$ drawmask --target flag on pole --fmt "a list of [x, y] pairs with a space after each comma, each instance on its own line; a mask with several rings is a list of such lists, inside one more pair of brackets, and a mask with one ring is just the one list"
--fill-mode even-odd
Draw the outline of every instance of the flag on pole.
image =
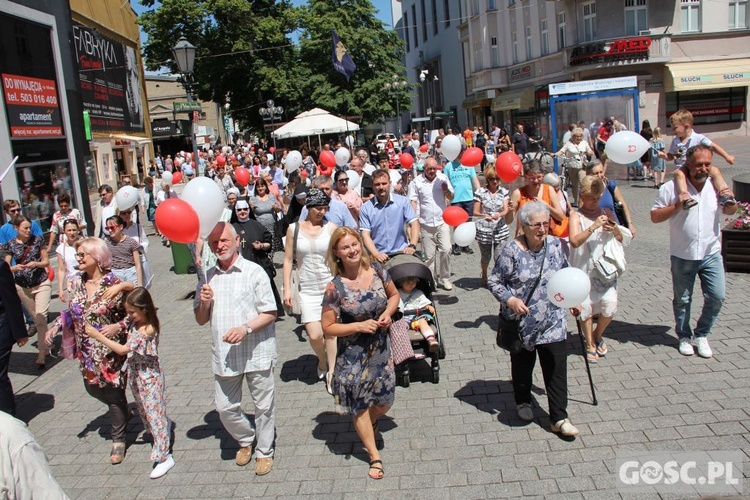
[[332, 62], [335, 70], [345, 76], [348, 82], [356, 68], [356, 66], [343, 43], [340, 41], [338, 36], [334, 30], [332, 30]]

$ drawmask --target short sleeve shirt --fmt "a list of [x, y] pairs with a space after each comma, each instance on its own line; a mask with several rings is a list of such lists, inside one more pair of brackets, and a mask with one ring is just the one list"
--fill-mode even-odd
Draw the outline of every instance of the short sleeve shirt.
[[112, 257], [112, 269], [127, 269], [135, 266], [133, 252], [139, 249], [140, 246], [137, 241], [129, 236], [126, 236], [124, 240], [116, 242], [109, 237], [104, 237]]
[[360, 230], [370, 232], [374, 244], [377, 250], [384, 253], [393, 253], [403, 250], [408, 244], [403, 226], [418, 218], [406, 197], [396, 194], [391, 194], [389, 199], [383, 204], [379, 203], [377, 196], [363, 204], [360, 214]]
[[444, 173], [448, 178], [454, 188], [454, 196], [452, 201], [456, 203], [461, 202], [467, 202], [472, 201], [474, 196], [473, 187], [473, 179], [477, 176], [475, 167], [466, 167], [462, 165], [456, 160], [447, 164], [444, 169]]
[[685, 165], [686, 161], [686, 154], [687, 150], [694, 146], [701, 145], [709, 147], [713, 144], [706, 136], [694, 132], [683, 141], [676, 137], [673, 140], [670, 146], [669, 153], [674, 156], [674, 162], [676, 167], [679, 168]]

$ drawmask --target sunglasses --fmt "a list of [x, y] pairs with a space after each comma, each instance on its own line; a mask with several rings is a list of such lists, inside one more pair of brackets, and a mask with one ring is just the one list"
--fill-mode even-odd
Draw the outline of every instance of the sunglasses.
[[249, 208], [237, 208], [236, 210], [237, 212], [244, 211], [249, 211]]
[[496, 177], [487, 177], [486, 179], [488, 182], [493, 181], [498, 181], [498, 178]]
[[15, 207], [17, 208], [13, 208], [9, 209], [9, 213], [19, 213], [21, 212], [21, 208], [19, 207]]
[[337, 182], [342, 183], [348, 183], [349, 179], [347, 178], [340, 178], [342, 179], [338, 179]]
[[79, 252], [75, 254], [76, 259], [81, 260], [86, 256], [86, 254], [82, 252]]
[[107, 224], [106, 229], [110, 230], [110, 231], [118, 228], [120, 226], [118, 225], [108, 225]]

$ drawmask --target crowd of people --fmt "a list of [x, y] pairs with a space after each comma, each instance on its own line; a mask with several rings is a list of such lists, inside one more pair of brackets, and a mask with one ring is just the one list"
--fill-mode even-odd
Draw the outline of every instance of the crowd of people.
[[[473, 252], [471, 245], [451, 244], [451, 227], [442, 216], [448, 207], [459, 207], [476, 225], [476, 240], [480, 253], [479, 282], [499, 300], [501, 318], [518, 321], [522, 349], [510, 355], [514, 395], [520, 420], [534, 421], [531, 381], [537, 355], [544, 375], [552, 431], [570, 437], [580, 433], [567, 414], [566, 312], [547, 299], [547, 285], [556, 271], [572, 265], [592, 278], [590, 296], [578, 306], [588, 363], [598, 363], [611, 354], [604, 335], [618, 308], [617, 280], [625, 268], [624, 249], [637, 234], [629, 208], [615, 182], [605, 177], [606, 158], [598, 143], [606, 140], [616, 124], [604, 122], [593, 139], [579, 123], [572, 125], [560, 151], [572, 173], [571, 196], [559, 177], [532, 161], [525, 164], [521, 186], [511, 190], [501, 184], [493, 160], [478, 168], [441, 157], [442, 130], [424, 147], [417, 132], [403, 138], [401, 153], [414, 155], [414, 169], [398, 168], [389, 160], [394, 144], [385, 144], [381, 152], [355, 148], [347, 164], [327, 169], [305, 143], [300, 147], [302, 166], [288, 173], [287, 155], [249, 143], [199, 156], [197, 165], [187, 154], [157, 159], [136, 207], [119, 210], [113, 186], [100, 185], [92, 234], [66, 194], [60, 196], [48, 240], [12, 199], [2, 206], [11, 221], [0, 229], [5, 257], [1, 266], [0, 336], [3, 340], [1, 410], [14, 414], [15, 404], [6, 364], [13, 344], [23, 345], [38, 331], [38, 366], [45, 367], [48, 346], [58, 334], [79, 364], [87, 393], [108, 406], [112, 441], [110, 463], [122, 463], [126, 454], [125, 428], [130, 417], [125, 390], [128, 380], [141, 417], [154, 438], [151, 477], [161, 477], [175, 465], [172, 453], [174, 423], [167, 417], [164, 378], [158, 359], [160, 323], [149, 289], [148, 238], [141, 220], [151, 221], [156, 235], [155, 207], [178, 193], [163, 172], [182, 171], [186, 183], [195, 174], [211, 177], [223, 192], [227, 206], [209, 237], [196, 243], [193, 256], [200, 270], [193, 308], [198, 325], [210, 323], [216, 409], [226, 430], [240, 444], [235, 463], [246, 466], [255, 455], [257, 476], [273, 469], [275, 426], [276, 319], [288, 313], [299, 314], [316, 358], [316, 374], [340, 413], [349, 415], [368, 455], [369, 478], [384, 478], [378, 422], [394, 403], [396, 379], [388, 332], [398, 311], [415, 298], [425, 313], [410, 318], [409, 324], [423, 335], [432, 350], [438, 346], [429, 318], [437, 312], [426, 297], [414, 297], [414, 280], [393, 281], [386, 266], [394, 254], [418, 255], [430, 270], [437, 286], [451, 292], [451, 260]], [[674, 182], [656, 184], [660, 191], [651, 213], [652, 222], [669, 221], [675, 315], [680, 354], [693, 355], [693, 334], [700, 357], [711, 357], [707, 336], [721, 308], [725, 288], [718, 245], [719, 217], [733, 211], [734, 198], [711, 160], [714, 150], [732, 164], [734, 157], [692, 130], [692, 117], [679, 111], [671, 120], [677, 136], [667, 152], [657, 128], [651, 139], [650, 163], [658, 173], [655, 160], [674, 160], [679, 170]], [[488, 135], [480, 127], [458, 134], [466, 146], [476, 145], [488, 153], [512, 150], [522, 155], [529, 142], [521, 123], [512, 137], [495, 125]], [[65, 311], [49, 329], [47, 319], [53, 280], [49, 255], [53, 247], [57, 256], [58, 299], [65, 303]], [[704, 280], [704, 310], [693, 332], [688, 321], [694, 277]], [[256, 413], [252, 422], [243, 412], [242, 385], [247, 383]], [[276, 289], [273, 253], [283, 252], [282, 293]], [[250, 172], [248, 183], [235, 178], [238, 165]], [[14, 284], [17, 294], [8, 294], [6, 282]], [[335, 151], [344, 143], [322, 147]]]

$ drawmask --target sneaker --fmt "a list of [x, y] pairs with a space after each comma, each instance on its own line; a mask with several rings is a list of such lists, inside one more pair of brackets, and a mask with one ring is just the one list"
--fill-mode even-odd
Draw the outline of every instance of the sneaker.
[[236, 455], [236, 464], [239, 466], [243, 466], [247, 465], [250, 461], [253, 453], [253, 449], [251, 445], [246, 447], [241, 447], [238, 451]]
[[696, 342], [697, 352], [700, 357], [707, 358], [712, 358], [712, 351], [708, 343], [707, 337], [696, 337]]
[[464, 247], [462, 247], [461, 250], [462, 252], [470, 255], [474, 254], [474, 253], [473, 249], [468, 246]]
[[441, 286], [444, 290], [449, 291], [453, 289], [453, 286], [450, 280], [448, 279], [443, 279], [441, 283]]
[[679, 347], [678, 349], [680, 353], [685, 356], [693, 356], [694, 352], [693, 346], [690, 338], [684, 337], [679, 338]]
[[273, 457], [268, 457], [266, 458], [256, 458], [256, 464], [255, 471], [256, 475], [261, 476], [268, 474], [272, 470], [273, 464]]
[[175, 463], [171, 453], [166, 460], [160, 463], [155, 463], [154, 467], [150, 475], [150, 479], [156, 479], [161, 477], [165, 475], [170, 469], [174, 467]]
[[520, 419], [529, 422], [534, 420], [533, 411], [529, 403], [522, 403], [517, 406], [517, 413]]
[[551, 426], [552, 431], [568, 437], [575, 436], [579, 434], [579, 430], [571, 423], [569, 419], [565, 419], [559, 421]]
[[460, 247], [456, 246], [454, 246], [451, 251], [452, 255], [457, 256], [461, 254], [461, 250]]
[[691, 198], [684, 201], [682, 206], [683, 210], [688, 210], [698, 204], [698, 201], [695, 200]]

